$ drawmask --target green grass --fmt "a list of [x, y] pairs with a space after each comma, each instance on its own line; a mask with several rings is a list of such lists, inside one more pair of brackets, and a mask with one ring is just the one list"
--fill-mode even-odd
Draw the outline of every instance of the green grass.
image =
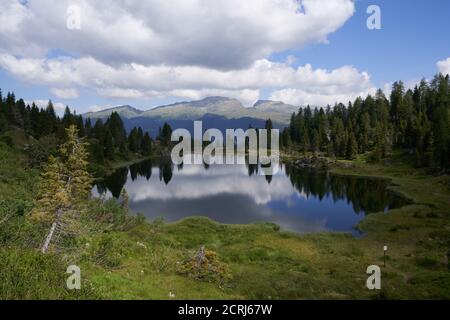
[[[391, 299], [449, 298], [450, 277], [439, 246], [430, 244], [425, 252], [417, 240], [423, 237], [419, 232], [415, 241], [410, 241], [412, 236], [386, 230], [373, 237], [370, 231], [365, 238], [358, 240], [349, 235], [328, 233], [306, 235], [302, 236], [279, 231], [270, 224], [239, 226], [220, 225], [204, 218], [190, 218], [177, 223], [160, 225], [156, 230], [147, 224], [140, 225], [121, 235], [122, 260], [119, 267], [107, 270], [96, 268], [89, 270], [89, 277], [96, 287], [106, 288], [106, 297], [116, 299], [167, 299], [170, 291], [181, 299], [366, 299], [378, 298], [379, 294], [366, 289], [365, 284], [367, 277], [365, 273], [367, 266], [374, 264], [383, 265], [382, 246], [387, 242], [390, 248], [387, 266], [383, 270], [383, 296]], [[207, 249], [216, 251], [222, 262], [228, 266], [232, 278], [225, 284], [202, 282], [177, 274], [177, 266], [184, 256], [191, 254], [201, 245], [205, 245]], [[151, 238], [144, 239], [141, 234], [153, 234]]]
[[[126, 218], [125, 213], [114, 201], [103, 202], [91, 201], [90, 206], [96, 231], [79, 240], [76, 247], [80, 254], [76, 262], [82, 269], [83, 290], [79, 292], [65, 290], [66, 268], [69, 263], [62, 254], [42, 255], [37, 249], [45, 232], [27, 222], [24, 216], [31, 206], [37, 174], [35, 170], [27, 170], [21, 153], [0, 143], [0, 199], [4, 205], [0, 211], [0, 219], [13, 215], [0, 225], [0, 299], [169, 299], [170, 292], [178, 299], [450, 299], [450, 272], [448, 261], [450, 242], [450, 227], [449, 220], [450, 194], [448, 177], [431, 176], [406, 164], [400, 156], [386, 166], [367, 164], [362, 158], [355, 162], [351, 169], [336, 168], [333, 173], [390, 178], [394, 184], [393, 190], [405, 195], [413, 201], [411, 205], [385, 213], [370, 214], [358, 226], [365, 234], [360, 240], [348, 234], [336, 233], [323, 233], [299, 235], [282, 231], [274, 224], [226, 225], [216, 223], [205, 218], [194, 217], [175, 223], [154, 222], [149, 224], [141, 218]], [[197, 280], [180, 272], [180, 264], [193, 255], [203, 245], [209, 250], [217, 253], [217, 257], [227, 270], [225, 281]], [[366, 268], [373, 263], [382, 267], [382, 292], [369, 291], [366, 287]], [[383, 247], [386, 243], [389, 247], [387, 265], [383, 268]]]
[[23, 248], [6, 247], [0, 249], [0, 298], [11, 300], [23, 300], [46, 299], [54, 300], [91, 299], [97, 299], [100, 297], [93, 289], [89, 281], [83, 281], [82, 286], [82, 290], [72, 291], [66, 289], [66, 281], [69, 274], [65, 273], [67, 268], [59, 256], [51, 255], [43, 255], [39, 252], [35, 250], [30, 250]]

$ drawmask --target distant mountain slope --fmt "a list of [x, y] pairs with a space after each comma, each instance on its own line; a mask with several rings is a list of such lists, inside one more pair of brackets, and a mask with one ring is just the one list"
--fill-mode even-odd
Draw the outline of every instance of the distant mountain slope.
[[298, 112], [299, 108], [298, 106], [295, 106], [283, 103], [284, 102], [265, 100], [259, 100], [259, 101], [255, 103], [254, 108], [259, 110], [261, 111], [268, 112], [281, 113], [279, 112], [285, 113], [289, 113], [289, 117], [293, 112]]
[[259, 101], [252, 107], [246, 108], [236, 99], [221, 97], [209, 97], [198, 101], [182, 102], [158, 107], [145, 111], [139, 110], [130, 106], [122, 106], [107, 109], [97, 112], [93, 112], [82, 115], [86, 118], [97, 119], [105, 119], [110, 116], [112, 112], [118, 112], [124, 121], [127, 131], [135, 126], [141, 126], [144, 130], [148, 131], [154, 136], [158, 133], [158, 129], [166, 122], [170, 124], [174, 129], [179, 128], [191, 129], [193, 120], [203, 120], [205, 129], [214, 127], [223, 130], [227, 128], [234, 129], [239, 128], [246, 129], [250, 126], [255, 127], [262, 127], [265, 121], [270, 118], [273, 122], [276, 128], [282, 128], [288, 125], [293, 112], [297, 112], [299, 108], [291, 105], [273, 101]]
[[123, 105], [125, 106], [117, 106], [119, 107], [110, 108], [95, 112], [90, 112], [83, 115], [84, 118], [99, 119], [108, 118], [113, 112], [117, 112], [121, 117], [122, 118], [132, 118], [141, 115], [144, 111], [135, 108], [128, 105]]
[[[123, 119], [125, 127], [128, 132], [135, 127], [140, 127], [145, 131], [149, 132], [152, 137], [156, 137], [158, 135], [159, 129], [166, 122], [171, 126], [173, 130], [181, 128], [186, 129], [193, 134], [194, 120], [170, 119], [165, 120], [139, 117], [128, 119]], [[208, 114], [195, 120], [201, 120], [203, 124], [203, 131], [213, 128], [218, 129], [224, 133], [225, 133], [226, 129], [243, 129], [245, 130], [250, 127], [257, 128], [263, 128], [265, 124], [265, 120], [245, 117], [236, 119], [228, 119], [220, 116]], [[287, 126], [286, 125], [275, 122], [273, 124], [275, 129], [281, 129]]]

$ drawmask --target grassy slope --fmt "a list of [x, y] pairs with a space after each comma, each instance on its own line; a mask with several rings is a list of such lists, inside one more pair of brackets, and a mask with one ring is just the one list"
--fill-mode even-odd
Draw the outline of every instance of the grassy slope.
[[[43, 232], [25, 220], [25, 215], [32, 206], [32, 201], [38, 174], [36, 170], [26, 169], [26, 160], [21, 154], [20, 150], [11, 148], [0, 142], [0, 263], [0, 299], [76, 299], [97, 298], [98, 296], [88, 285], [80, 292], [71, 292], [65, 289], [67, 276], [65, 272], [67, 267], [61, 260], [61, 256], [53, 255], [43, 256], [35, 248], [42, 242]], [[17, 135], [14, 140], [27, 138], [22, 135]]]
[[[21, 216], [0, 228], [2, 247], [0, 251], [0, 298], [62, 298], [167, 299], [170, 291], [178, 298], [195, 299], [231, 298], [246, 299], [317, 299], [321, 298], [344, 299], [389, 298], [450, 298], [450, 273], [446, 256], [450, 246], [449, 212], [450, 194], [446, 179], [428, 177], [398, 162], [387, 168], [360, 163], [352, 170], [338, 169], [339, 173], [348, 174], [389, 176], [396, 185], [395, 190], [405, 193], [417, 203], [385, 214], [372, 214], [360, 224], [367, 233], [363, 239], [354, 239], [349, 235], [332, 233], [297, 235], [279, 231], [276, 226], [269, 224], [258, 224], [242, 226], [221, 225], [203, 218], [191, 218], [174, 224], [156, 223], [138, 223], [124, 231], [111, 231], [93, 235], [86, 244], [86, 248], [102, 241], [108, 244], [101, 261], [88, 258], [79, 262], [85, 281], [82, 292], [66, 292], [65, 287], [65, 265], [58, 256], [43, 256], [26, 246], [33, 236], [32, 229]], [[23, 213], [29, 208], [37, 172], [23, 170], [20, 154], [1, 145], [0, 194], [2, 200], [23, 206]], [[231, 279], [222, 284], [191, 279], [177, 272], [181, 260], [196, 251], [202, 245], [217, 252], [221, 261], [227, 265]], [[389, 244], [389, 257], [387, 267], [382, 269], [382, 292], [375, 293], [365, 288], [367, 266], [374, 264], [382, 265], [382, 246]], [[117, 210], [117, 206], [109, 209]]]

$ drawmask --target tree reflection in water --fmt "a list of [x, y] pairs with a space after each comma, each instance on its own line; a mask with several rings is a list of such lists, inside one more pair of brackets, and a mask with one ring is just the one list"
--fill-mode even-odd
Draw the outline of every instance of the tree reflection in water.
[[280, 172], [272, 176], [262, 176], [263, 169], [259, 166], [250, 164], [225, 166], [213, 165], [182, 165], [174, 166], [171, 161], [152, 159], [117, 170], [96, 185], [97, 194], [106, 194], [108, 190], [114, 198], [119, 198], [125, 184], [130, 197], [130, 205], [133, 212], [141, 212], [149, 218], [163, 217], [171, 222], [194, 215], [202, 215], [223, 223], [249, 223], [257, 221], [270, 221], [278, 224], [287, 229], [299, 232], [316, 232], [325, 230], [352, 231], [354, 226], [367, 214], [400, 207], [408, 203], [405, 199], [388, 190], [389, 181], [381, 179], [351, 177], [331, 174], [325, 171], [297, 168], [282, 164]]

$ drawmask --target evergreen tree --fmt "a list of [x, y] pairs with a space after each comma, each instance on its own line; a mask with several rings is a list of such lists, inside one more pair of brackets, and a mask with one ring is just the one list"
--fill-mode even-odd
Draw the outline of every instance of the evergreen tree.
[[281, 141], [282, 141], [282, 146], [286, 149], [290, 149], [292, 145], [291, 135], [290, 131], [290, 127], [283, 129]]
[[87, 144], [81, 141], [78, 136], [78, 132], [75, 126], [70, 126], [67, 130], [67, 141], [60, 147], [59, 154], [59, 158], [50, 157], [47, 165], [43, 171], [37, 199], [35, 206], [30, 214], [31, 219], [51, 226], [44, 243], [41, 249], [43, 253], [47, 252], [56, 234], [65, 236], [75, 234], [80, 227], [79, 221], [83, 214], [83, 205], [90, 194], [92, 179], [87, 169], [88, 163], [88, 159]]
[[115, 156], [115, 150], [113, 140], [113, 136], [110, 131], [111, 130], [107, 129], [103, 139], [104, 153], [104, 157], [110, 160], [114, 160]]
[[141, 146], [141, 152], [144, 156], [148, 156], [151, 155], [152, 149], [152, 142], [148, 132], [146, 132], [143, 138]]
[[131, 131], [128, 138], [128, 146], [131, 152], [138, 152], [138, 151], [140, 147], [138, 139], [138, 130], [136, 127], [131, 130]]
[[89, 118], [87, 119], [86, 120], [84, 125], [85, 129], [85, 134], [90, 138], [92, 138], [92, 123], [90, 118]]
[[113, 145], [117, 148], [123, 153], [127, 150], [126, 145], [127, 138], [126, 133], [123, 122], [122, 121], [118, 113], [117, 112], [113, 112], [108, 120], [106, 124], [112, 136]]
[[270, 150], [271, 148], [271, 142], [272, 138], [271, 134], [272, 134], [271, 130], [273, 129], [273, 124], [271, 119], [268, 119], [265, 123], [265, 128], [267, 131], [267, 149]]
[[171, 142], [172, 129], [168, 123], [164, 123], [164, 124], [161, 130], [160, 129], [160, 134], [158, 138], [163, 146], [169, 146]]
[[357, 154], [358, 154], [358, 147], [355, 136], [354, 136], [353, 132], [350, 132], [348, 135], [347, 150], [346, 155], [346, 159], [349, 160], [353, 160], [355, 159]]
[[432, 147], [433, 157], [436, 165], [444, 170], [450, 169], [450, 115], [449, 111], [450, 107], [449, 88], [449, 76], [438, 75], [436, 80], [438, 82], [438, 86], [436, 94], [436, 103], [433, 114], [432, 139], [433, 143]]

